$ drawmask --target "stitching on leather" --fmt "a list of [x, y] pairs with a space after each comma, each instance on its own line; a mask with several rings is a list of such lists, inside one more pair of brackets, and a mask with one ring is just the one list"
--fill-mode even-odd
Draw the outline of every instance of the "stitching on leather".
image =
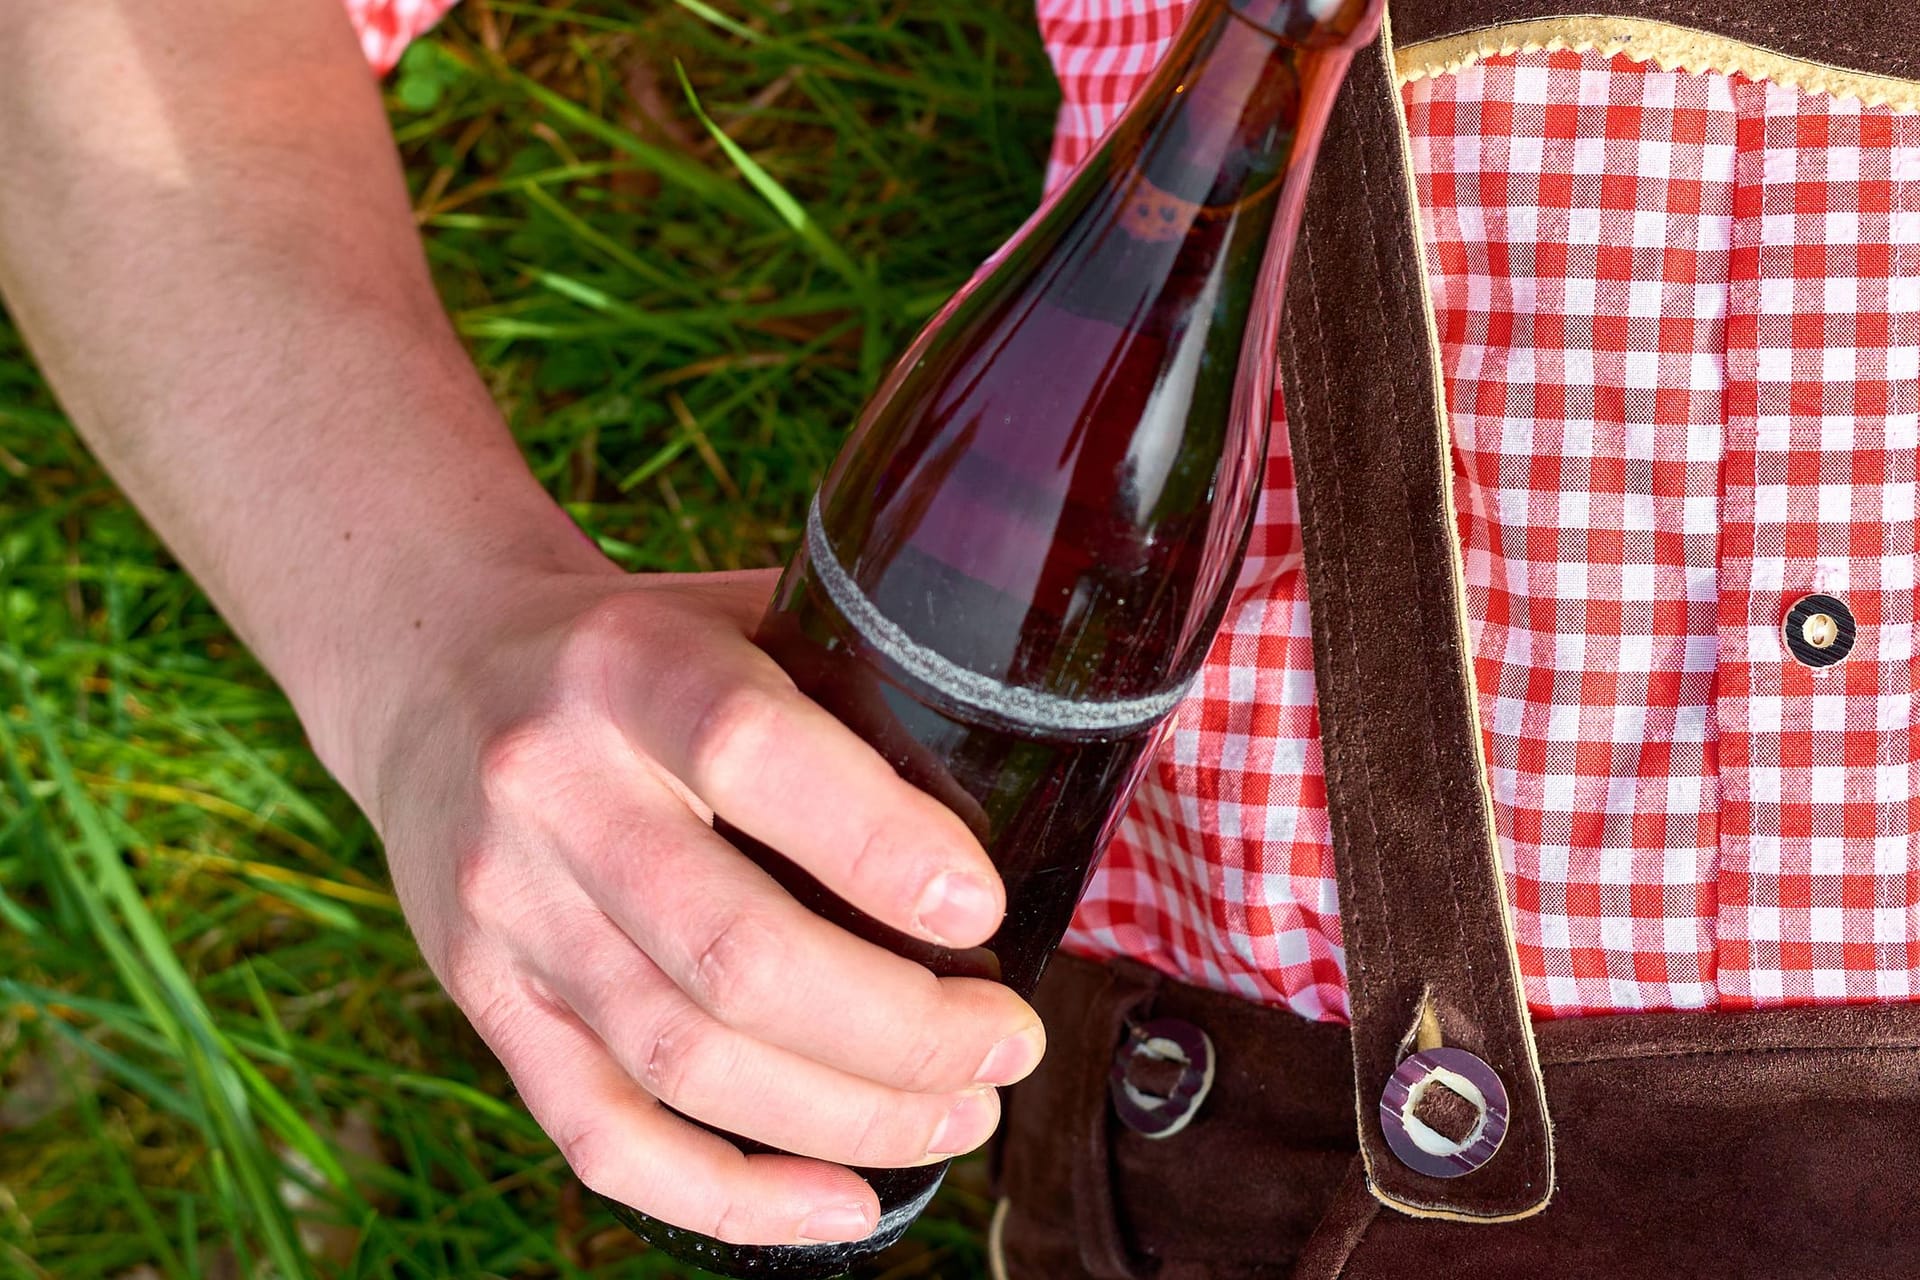
[[[1313, 460], [1312, 473], [1326, 477], [1337, 511], [1331, 523], [1320, 516], [1318, 503], [1308, 504], [1314, 512], [1313, 522], [1321, 539], [1333, 547], [1341, 575], [1341, 612], [1350, 614], [1352, 571], [1343, 522], [1339, 516], [1345, 505], [1339, 466], [1327, 466], [1320, 443], [1311, 430], [1302, 432]], [[1367, 859], [1380, 909], [1383, 961], [1389, 971], [1397, 971], [1390, 921], [1385, 909], [1387, 894], [1379, 857], [1381, 844], [1371, 776], [1361, 755], [1362, 787], [1367, 798], [1366, 817], [1373, 856]], [[1316, 352], [1310, 361], [1319, 393], [1320, 422], [1331, 421], [1334, 407], [1334, 393], [1327, 362], [1320, 357], [1321, 346], [1312, 342], [1300, 348]], [[1301, 249], [1309, 280], [1308, 294], [1319, 334], [1326, 332], [1321, 304], [1321, 279], [1313, 255], [1313, 236], [1302, 237]], [[1328, 753], [1334, 781], [1344, 790], [1348, 767], [1347, 743], [1356, 740], [1348, 725], [1336, 728], [1338, 750]], [[1346, 627], [1347, 682], [1358, 683], [1357, 642], [1353, 626]], [[1354, 920], [1359, 932], [1364, 933], [1364, 919], [1372, 914], [1373, 903], [1355, 904]], [[1325, 619], [1328, 641], [1332, 641], [1333, 619]], [[1329, 643], [1330, 654], [1337, 655], [1343, 651], [1337, 643]], [[1322, 726], [1324, 734], [1331, 717]], [[1343, 944], [1351, 945], [1343, 935]]]
[[[1350, 724], [1336, 730], [1343, 740], [1357, 741], [1358, 768], [1367, 803], [1367, 816], [1373, 839], [1368, 865], [1380, 906], [1378, 921], [1384, 965], [1388, 973], [1403, 978], [1402, 967], [1395, 958], [1391, 911], [1382, 862], [1384, 851], [1379, 834], [1371, 762], [1367, 753], [1364, 733], [1350, 735]], [[1369, 1186], [1374, 1185], [1373, 1168], [1376, 1156], [1382, 1155], [1359, 1073], [1375, 1066], [1355, 1042], [1355, 1100], [1363, 1160]], [[1341, 571], [1342, 611], [1350, 613], [1348, 605], [1353, 596], [1351, 566], [1342, 518], [1346, 504], [1340, 466], [1319, 467], [1333, 493], [1336, 511], [1334, 540], [1338, 548], [1336, 559]], [[1365, 139], [1374, 131], [1362, 127], [1355, 168], [1363, 209], [1375, 208], [1375, 195], [1366, 158]], [[1317, 379], [1323, 391], [1323, 422], [1331, 422], [1334, 396], [1328, 363], [1322, 359], [1315, 364]], [[1357, 681], [1361, 668], [1357, 656], [1358, 640], [1354, 626], [1345, 627], [1349, 677]], [[1383, 323], [1389, 321], [1384, 292], [1375, 276], [1375, 321]], [[1385, 267], [1369, 221], [1368, 234], [1376, 262]], [[1397, 395], [1389, 378], [1387, 385], [1394, 418], [1398, 415]], [[1316, 316], [1320, 315], [1318, 272], [1313, 275]], [[1358, 947], [1349, 951], [1365, 964], [1364, 952]], [[1452, 899], [1456, 923], [1460, 918], [1457, 895]], [[1368, 1026], [1369, 1034], [1382, 1035], [1379, 1026]], [[1316, 443], [1315, 460], [1324, 460]], [[1357, 1014], [1353, 1025], [1363, 1027]], [[1358, 103], [1364, 111], [1372, 104]]]
[[[1466, 970], [1463, 995], [1478, 1032], [1491, 1038], [1495, 1033], [1484, 1015], [1473, 953], [1481, 941], [1473, 936], [1461, 903], [1459, 873], [1451, 855], [1445, 859], [1448, 898], [1463, 944], [1459, 952]], [[1433, 613], [1420, 557], [1415, 526], [1418, 514], [1409, 468], [1408, 450], [1397, 433], [1394, 443], [1406, 520], [1406, 553], [1415, 567], [1414, 588], [1424, 623], [1432, 621]], [[1416, 1198], [1403, 1193], [1390, 1196], [1396, 1208], [1482, 1219], [1494, 1215], [1467, 1209], [1464, 1204], [1474, 1198], [1449, 1195]], [[1412, 279], [1398, 243], [1384, 247], [1371, 218], [1363, 221], [1375, 261], [1382, 271], [1392, 270], [1401, 289], [1418, 288], [1419, 281]], [[1384, 100], [1377, 97], [1367, 105], [1372, 121], [1371, 137], [1390, 136], [1399, 124], [1388, 113], [1398, 109], [1397, 93]], [[1438, 726], [1430, 680], [1422, 680], [1427, 689], [1423, 702], [1429, 726], [1426, 748], [1436, 776], [1442, 772], [1437, 748]], [[1449, 853], [1460, 847], [1451, 800], [1442, 796], [1437, 806]], [[1390, 409], [1389, 421], [1398, 429], [1406, 420], [1396, 378], [1384, 378]], [[1376, 208], [1365, 148], [1359, 153], [1358, 176], [1366, 209]], [[1380, 316], [1389, 317], [1384, 288], [1378, 270], [1372, 278]], [[1403, 198], [1411, 199], [1412, 192], [1403, 192]]]
[[[1424, 622], [1431, 622], [1434, 615], [1421, 562], [1415, 526], [1420, 508], [1415, 499], [1409, 468], [1408, 451], [1396, 434], [1394, 445], [1406, 518], [1406, 550], [1410, 564], [1415, 565], [1414, 588]], [[1466, 935], [1467, 918], [1461, 903], [1459, 877], [1452, 857], [1445, 858], [1449, 899], [1456, 925], [1466, 941], [1460, 952], [1466, 967], [1466, 995], [1476, 1027], [1485, 1032], [1487, 1023], [1482, 1010], [1473, 955], [1478, 940]], [[1370, 217], [1363, 222], [1376, 263], [1393, 273], [1402, 290], [1418, 285], [1410, 276], [1403, 256], [1396, 252], [1399, 246], [1383, 246]], [[1430, 681], [1422, 680], [1427, 689], [1423, 704], [1430, 730], [1425, 746], [1436, 777], [1443, 773], [1437, 745], [1439, 728]], [[1451, 800], [1442, 796], [1437, 806], [1449, 852], [1460, 847]], [[1383, 378], [1391, 409], [1390, 422], [1397, 428], [1405, 423], [1404, 411], [1396, 377]], [[1358, 169], [1359, 181], [1367, 209], [1375, 208], [1370, 166], [1362, 148]], [[1387, 109], [1378, 99], [1368, 104], [1376, 129], [1392, 130], [1398, 123], [1387, 116]], [[1377, 271], [1372, 278], [1379, 317], [1391, 322], [1384, 289]]]
[[[1733, 1045], [1666, 1052], [1597, 1054], [1593, 1056], [1567, 1059], [1552, 1058], [1544, 1060], [1547, 1067], [1590, 1065], [1614, 1062], [1670, 1060], [1736, 1055], [1761, 1057], [1794, 1054], [1835, 1053], [1856, 1053], [1867, 1049], [1903, 1051], [1920, 1053], [1920, 1042], [1888, 1044], [1756, 1047]], [[1712, 1015], [1690, 1014], [1685, 1016], [1708, 1016]]]
[[[1411, 233], [1406, 243], [1410, 247], [1432, 387], [1435, 391], [1433, 432], [1442, 464], [1438, 470], [1446, 561], [1456, 643], [1463, 657], [1460, 669], [1476, 807], [1467, 814], [1479, 820], [1481, 846], [1488, 858], [1499, 935], [1488, 944], [1511, 987], [1503, 1008], [1519, 1038], [1523, 1070], [1538, 1105], [1547, 1191], [1530, 1212], [1540, 1212], [1551, 1198], [1554, 1181], [1554, 1128], [1517, 953], [1512, 902], [1501, 857], [1484, 744], [1484, 726], [1472, 659], [1472, 637], [1465, 610], [1466, 585], [1457, 525], [1450, 412], [1437, 316], [1425, 254], [1424, 227], [1410, 132], [1399, 95], [1394, 94], [1390, 111], [1399, 148]], [[1382, 47], [1391, 56], [1395, 47], [1390, 14], [1382, 22]]]
[[[1511, 987], [1500, 1004], [1506, 1034], [1517, 1035], [1519, 1043], [1515, 1100], [1529, 1096], [1541, 1126], [1539, 1158], [1544, 1162], [1545, 1191], [1520, 1212], [1460, 1212], [1395, 1201], [1396, 1207], [1410, 1213], [1472, 1221], [1509, 1221], [1539, 1213], [1551, 1198], [1553, 1186], [1553, 1126], [1514, 954], [1509, 903], [1490, 811], [1474, 810], [1480, 829], [1477, 843], [1484, 856], [1480, 868], [1491, 876], [1497, 927], [1494, 938], [1470, 938], [1464, 952], [1475, 1015], [1483, 1030], [1491, 1029], [1482, 1009], [1482, 992], [1473, 968], [1473, 945], [1491, 946]], [[1407, 203], [1406, 235], [1392, 242], [1400, 257], [1401, 284], [1411, 284], [1420, 305], [1420, 331], [1430, 379], [1431, 445], [1436, 451], [1448, 580], [1452, 593], [1465, 590], [1454, 545], [1450, 437], [1445, 410], [1445, 385], [1420, 239], [1420, 219], [1412, 156], [1398, 93], [1391, 91], [1373, 104], [1387, 134], [1396, 140], [1401, 199]], [[1471, 666], [1471, 643], [1456, 596], [1446, 596], [1447, 618], [1454, 631], [1453, 642], [1461, 664], [1459, 693], [1465, 699], [1469, 751], [1475, 776], [1474, 801], [1487, 806], [1480, 723]], [[1381, 37], [1382, 71], [1393, 84], [1391, 16], [1383, 18]], [[1450, 835], [1459, 818], [1442, 800]], [[1401, 452], [1403, 489], [1409, 485], [1405, 451]], [[1458, 868], [1450, 859], [1447, 874], [1458, 885]], [[1427, 700], [1430, 724], [1434, 713], [1434, 699]], [[1425, 607], [1425, 584], [1418, 584]], [[1389, 395], [1398, 395], [1389, 382]]]
[[[1556, 1180], [1555, 1134], [1517, 952], [1513, 908], [1495, 822], [1478, 685], [1474, 674], [1472, 632], [1466, 614], [1467, 587], [1458, 530], [1452, 447], [1453, 434], [1437, 316], [1425, 250], [1424, 227], [1411, 134], [1399, 94], [1394, 93], [1389, 110], [1397, 142], [1410, 224], [1404, 251], [1410, 254], [1432, 388], [1433, 437], [1436, 453], [1448, 607], [1461, 660], [1456, 671], [1466, 719], [1466, 745], [1474, 784], [1464, 817], [1477, 820], [1477, 845], [1483, 856], [1482, 870], [1494, 894], [1495, 935], [1485, 940], [1495, 969], [1508, 983], [1500, 1015], [1512, 1020], [1509, 1029], [1519, 1040], [1517, 1099], [1531, 1094], [1540, 1127], [1539, 1154], [1546, 1188], [1530, 1207], [1514, 1218], [1543, 1211], [1552, 1198]], [[1390, 22], [1383, 21], [1383, 45], [1390, 54], [1393, 47]]]
[[[1348, 880], [1357, 893], [1342, 895], [1341, 912], [1352, 921], [1351, 933], [1343, 926], [1343, 939], [1349, 959], [1349, 1008], [1354, 1028], [1362, 1025], [1353, 1014], [1352, 992], [1366, 982], [1367, 957], [1364, 944], [1356, 945], [1367, 935], [1369, 919], [1379, 919], [1381, 960], [1389, 972], [1398, 972], [1379, 851], [1381, 844], [1370, 774], [1361, 758], [1362, 789], [1367, 798], [1366, 815], [1374, 855], [1365, 860], [1381, 910], [1375, 918], [1373, 903], [1349, 900], [1364, 897], [1365, 881], [1356, 867]], [[1310, 521], [1318, 537], [1329, 547], [1340, 572], [1341, 612], [1349, 612], [1351, 571], [1341, 513], [1345, 502], [1339, 466], [1327, 465], [1324, 446], [1310, 427], [1297, 436], [1306, 447], [1308, 468], [1300, 477], [1307, 484], [1322, 476], [1336, 510], [1331, 522], [1321, 517], [1318, 502], [1302, 502], [1303, 520]], [[1353, 1057], [1353, 1100], [1360, 1162], [1364, 1171], [1363, 1185], [1371, 1186], [1373, 1161], [1379, 1152], [1366, 1090], [1372, 1084], [1361, 1077], [1370, 1066], [1356, 1036]], [[1305, 362], [1313, 372], [1321, 424], [1332, 421], [1334, 394], [1323, 342], [1309, 341], [1295, 348], [1313, 353]], [[1319, 336], [1327, 332], [1321, 305], [1322, 278], [1313, 255], [1314, 236], [1306, 235], [1300, 241], [1301, 264], [1307, 269], [1308, 291]], [[1348, 727], [1334, 726], [1329, 750], [1323, 753], [1337, 794], [1346, 794]], [[1344, 651], [1332, 635], [1332, 622], [1315, 611], [1308, 607], [1330, 660], [1337, 661]], [[1348, 683], [1359, 679], [1352, 626], [1347, 627]], [[1335, 718], [1323, 719], [1323, 739]]]
[[[1374, 837], [1372, 857], [1368, 864], [1376, 884], [1380, 913], [1380, 926], [1389, 973], [1399, 973], [1401, 966], [1395, 961], [1389, 894], [1381, 861], [1384, 851], [1378, 824], [1371, 764], [1366, 750], [1365, 735], [1361, 733], [1351, 738], [1359, 743], [1357, 754], [1368, 802], [1368, 821]], [[1366, 163], [1363, 133], [1362, 145], [1355, 149], [1359, 160], [1356, 177], [1362, 197], [1362, 208], [1372, 208], [1374, 199]], [[1345, 515], [1346, 505], [1340, 467], [1327, 467], [1341, 515]], [[1343, 526], [1341, 535], [1343, 582], [1348, 600], [1353, 597]], [[1330, 419], [1334, 396], [1327, 363], [1323, 360], [1319, 367], [1320, 379], [1327, 390], [1326, 403]], [[1347, 649], [1350, 654], [1358, 654], [1357, 628], [1350, 626], [1346, 628]], [[1387, 320], [1383, 297], [1376, 288], [1376, 298], [1381, 301], [1375, 317], [1382, 322]], [[1357, 680], [1361, 667], [1356, 656], [1349, 665]], [[1316, 288], [1316, 312], [1319, 292]]]
[[[1363, 145], [1357, 149], [1356, 178], [1365, 210], [1376, 208], [1370, 168], [1366, 161], [1366, 149]], [[1372, 1139], [1374, 1126], [1367, 1122], [1371, 1117], [1363, 1116], [1361, 1128], [1363, 1162], [1367, 1171], [1369, 1185], [1377, 1190], [1379, 1185], [1374, 1173], [1374, 1156], [1378, 1154]], [[1438, 1203], [1424, 1200], [1410, 1200], [1395, 1196], [1390, 1199], [1400, 1209], [1449, 1211], [1455, 1202], [1449, 1197], [1442, 1198]], [[1392, 912], [1385, 904], [1384, 876], [1380, 869], [1378, 845], [1372, 868], [1382, 887], [1381, 932], [1390, 945]], [[1466, 996], [1472, 1007], [1476, 1023], [1483, 1028], [1486, 1024], [1480, 1012], [1477, 982], [1473, 977], [1471, 955], [1466, 955], [1468, 978]], [[1395, 122], [1386, 119], [1384, 109], [1377, 102], [1360, 104], [1374, 120], [1375, 130], [1363, 130], [1362, 137], [1378, 136], [1377, 128], [1382, 122], [1391, 128]], [[1459, 901], [1457, 879], [1449, 866], [1449, 896], [1457, 927], [1464, 923]], [[1382, 253], [1380, 243], [1370, 219], [1365, 225], [1375, 261], [1384, 271], [1389, 265]], [[1377, 272], [1374, 277], [1377, 318], [1384, 321], [1390, 319], [1384, 291]], [[1400, 404], [1396, 384], [1389, 378], [1386, 383], [1391, 420], [1397, 424], [1400, 419]], [[1403, 496], [1411, 522], [1413, 505], [1407, 482], [1404, 451], [1399, 451]], [[1361, 767], [1370, 799], [1372, 794], [1370, 760], [1363, 749], [1361, 756]], [[1358, 1072], [1365, 1058], [1356, 1042], [1356, 1086], [1358, 1086]], [[1399, 966], [1388, 960], [1390, 972], [1402, 977]], [[1356, 1088], [1356, 1105], [1363, 1108], [1367, 1103]], [[1451, 840], [1451, 820], [1443, 815], [1443, 821], [1447, 826]], [[1349, 650], [1357, 643], [1349, 630]], [[1428, 698], [1429, 720], [1432, 724], [1432, 702]], [[1338, 467], [1332, 473], [1337, 492]], [[1409, 526], [1408, 535], [1410, 549], [1412, 544], [1412, 530]], [[1420, 599], [1424, 612], [1426, 602], [1423, 591]], [[1342, 568], [1346, 574], [1347, 568], [1343, 557]], [[1325, 365], [1320, 369], [1324, 381]], [[1440, 806], [1445, 816], [1445, 803]], [[1481, 1214], [1465, 1216], [1485, 1217]], [[1389, 69], [1382, 67], [1383, 75]], [[1405, 281], [1404, 270], [1400, 278]]]
[[[1365, 814], [1369, 836], [1370, 855], [1366, 860], [1375, 896], [1366, 909], [1376, 922], [1381, 940], [1381, 961], [1389, 973], [1400, 972], [1382, 858], [1384, 843], [1378, 820], [1378, 809], [1372, 771], [1365, 750], [1365, 726], [1353, 724], [1355, 717], [1341, 715], [1346, 723], [1336, 730], [1341, 741], [1339, 775], [1344, 782], [1352, 762], [1357, 756], [1361, 787], [1366, 799]], [[1341, 571], [1341, 612], [1347, 616], [1344, 647], [1336, 644], [1333, 651], [1347, 655], [1345, 683], [1351, 688], [1362, 681], [1362, 668], [1358, 658], [1358, 635], [1352, 623], [1353, 575], [1345, 522], [1346, 497], [1337, 458], [1330, 464], [1321, 440], [1312, 442], [1317, 472], [1324, 477], [1332, 493], [1335, 510], [1333, 521], [1319, 521], [1323, 535], [1336, 549], [1336, 559]], [[1315, 359], [1315, 372], [1320, 391], [1321, 423], [1332, 423], [1337, 402], [1327, 360]], [[1316, 268], [1311, 292], [1316, 320], [1322, 320], [1321, 277]], [[1364, 169], [1360, 177], [1363, 197], [1368, 197]]]
[[[1676, 10], [1682, 16], [1695, 19], [1706, 18], [1723, 22], [1728, 28], [1749, 33], [1763, 33], [1769, 35], [1779, 35], [1782, 29], [1772, 24], [1761, 25], [1722, 13], [1707, 15], [1696, 7]], [[1814, 47], [1846, 53], [1859, 52], [1855, 46], [1815, 37], [1811, 41]]]
[[[1303, 504], [1303, 519], [1326, 552], [1327, 585], [1339, 610], [1351, 613], [1353, 569], [1350, 546], [1339, 518], [1346, 510], [1341, 467], [1329, 465], [1329, 457], [1339, 461], [1340, 452], [1308, 429], [1297, 436], [1303, 445], [1301, 462], [1303, 482], [1324, 486], [1329, 499], [1318, 513], [1311, 502]], [[1355, 740], [1349, 726], [1335, 726], [1329, 738], [1328, 766], [1330, 783], [1342, 790], [1355, 767], [1368, 804], [1368, 821], [1375, 842], [1370, 877], [1350, 867], [1350, 882], [1355, 892], [1347, 894], [1342, 906], [1354, 926], [1351, 941], [1365, 938], [1373, 904], [1364, 901], [1363, 888], [1379, 896], [1382, 904], [1378, 917], [1381, 962], [1398, 974], [1391, 914], [1385, 909], [1386, 885], [1369, 759], [1363, 750], [1356, 766], [1346, 760], [1346, 744]], [[1531, 1215], [1544, 1205], [1544, 1200], [1517, 1214], [1496, 1209], [1465, 1213], [1454, 1208], [1451, 1196], [1431, 1206], [1382, 1191], [1372, 1176], [1376, 1155], [1384, 1156], [1377, 1137], [1378, 1123], [1361, 1092], [1362, 1085], [1370, 1088], [1375, 1082], [1361, 1080], [1361, 1073], [1378, 1065], [1367, 1060], [1356, 1040], [1355, 1099], [1362, 1163], [1367, 1172], [1371, 1198], [1413, 1215], [1477, 1222], [1498, 1222]], [[1519, 1088], [1530, 1093], [1528, 1110], [1544, 1112], [1543, 1086], [1517, 988], [1502, 1031], [1511, 1035], [1515, 1019], [1522, 1042]], [[1398, 109], [1398, 95], [1391, 90], [1395, 78], [1385, 50], [1381, 50], [1379, 72], [1389, 85], [1386, 100], [1356, 101], [1356, 120], [1371, 123], [1371, 129], [1362, 127], [1362, 144], [1367, 137], [1395, 136], [1400, 122], [1387, 114]], [[1359, 639], [1348, 626], [1344, 650], [1331, 632], [1334, 619], [1315, 614], [1315, 642], [1331, 641], [1320, 650], [1331, 671], [1338, 671], [1344, 683], [1349, 683], [1363, 670], [1355, 658]], [[1335, 402], [1329, 362], [1310, 358], [1301, 373], [1311, 370], [1313, 377], [1299, 377], [1298, 389], [1317, 398], [1323, 423], [1332, 421]], [[1308, 292], [1316, 322], [1322, 321], [1320, 291], [1328, 286], [1319, 268], [1311, 235], [1302, 239], [1299, 265], [1307, 272]], [[1398, 260], [1389, 259], [1372, 224], [1366, 227], [1374, 259], [1381, 271], [1397, 268], [1396, 282], [1403, 287], [1411, 280], [1419, 284], [1417, 277], [1410, 277], [1403, 249]], [[1473, 955], [1464, 956], [1468, 979], [1462, 1002], [1483, 1029], [1488, 1028]], [[1378, 177], [1366, 162], [1366, 148], [1362, 145], [1354, 169], [1364, 209], [1375, 206]], [[1411, 523], [1413, 507], [1411, 480], [1405, 449], [1399, 452], [1401, 494], [1410, 522], [1406, 535], [1411, 546], [1416, 533]], [[1457, 868], [1447, 866], [1448, 891], [1456, 922], [1464, 922]], [[1354, 988], [1364, 986], [1367, 957], [1363, 950], [1350, 946], [1350, 955], [1356, 962], [1350, 975]], [[1459, 818], [1442, 798], [1443, 819], [1450, 846], [1458, 844], [1457, 827]], [[1385, 286], [1376, 273], [1374, 286], [1376, 322], [1387, 317]], [[1386, 390], [1389, 411], [1396, 422], [1403, 407], [1397, 386], [1389, 380]], [[1500, 946], [1503, 959], [1507, 957], [1507, 928], [1503, 919], [1494, 945]], [[1431, 595], [1423, 584], [1417, 584], [1421, 609], [1430, 613]], [[1540, 1138], [1546, 1145], [1546, 1158], [1551, 1169], [1551, 1122]], [[1470, 652], [1463, 635], [1453, 641], [1463, 662]], [[1395, 204], [1415, 198], [1412, 189], [1403, 189]], [[1427, 713], [1430, 725], [1434, 725], [1433, 697], [1427, 697]], [[1395, 176], [1405, 188], [1404, 156]], [[1300, 335], [1299, 324], [1290, 317], [1286, 318], [1291, 333]], [[1489, 944], [1486, 938], [1470, 939], [1469, 948]], [[1437, 742], [1431, 738], [1427, 747], [1437, 761]], [[1435, 441], [1445, 441], [1436, 419]], [[1312, 341], [1300, 343], [1309, 351], [1319, 350]], [[1497, 861], [1490, 868], [1495, 876], [1503, 874]], [[1508, 964], [1508, 982], [1518, 981]], [[1449, 622], [1457, 624], [1457, 614], [1449, 612]], [[1352, 285], [1349, 277], [1339, 283], [1344, 287]], [[1325, 510], [1331, 510], [1334, 519], [1328, 521]], [[1349, 295], [1343, 305], [1355, 305]], [[1465, 694], [1471, 700], [1471, 684]], [[1504, 889], [1496, 880], [1495, 889]], [[1429, 332], [1423, 340], [1433, 340]]]

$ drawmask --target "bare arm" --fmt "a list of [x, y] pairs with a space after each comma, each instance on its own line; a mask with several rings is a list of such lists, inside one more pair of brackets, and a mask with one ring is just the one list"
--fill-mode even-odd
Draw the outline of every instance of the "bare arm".
[[[977, 1146], [998, 1116], [991, 1089], [1030, 1070], [1040, 1049], [1033, 1013], [1002, 987], [932, 976], [818, 921], [711, 833], [704, 820], [717, 810], [883, 920], [960, 946], [980, 943], [998, 921], [1000, 886], [965, 828], [799, 695], [746, 638], [770, 585], [765, 575], [624, 576], [583, 539], [530, 475], [433, 295], [382, 109], [336, 0], [0, 0], [0, 290], [84, 437], [290, 695], [322, 758], [381, 829], [406, 914], [431, 965], [511, 1072], [530, 1108], [592, 1187], [670, 1221], [738, 1241], [857, 1238], [873, 1223], [873, 1196], [841, 1163], [907, 1165]], [[814, 1158], [744, 1157], [657, 1106], [654, 1101]], [[932, 891], [951, 872], [973, 892]]]
[[433, 294], [378, 97], [337, 7], [319, 0], [0, 6], [0, 287], [69, 412], [98, 455], [295, 700], [324, 759], [363, 805], [371, 802], [364, 765], [378, 745], [350, 740], [376, 726], [358, 659], [373, 650], [418, 663], [453, 619], [457, 595], [480, 574], [611, 571], [536, 486], [488, 400]]

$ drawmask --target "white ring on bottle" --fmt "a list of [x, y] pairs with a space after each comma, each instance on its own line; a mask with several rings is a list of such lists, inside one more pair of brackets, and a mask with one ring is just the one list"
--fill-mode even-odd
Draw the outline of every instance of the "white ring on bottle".
[[1148, 696], [1109, 700], [1073, 699], [1018, 686], [967, 669], [913, 639], [870, 600], [838, 558], [826, 536], [817, 495], [809, 506], [806, 535], [808, 555], [817, 577], [832, 602], [863, 639], [914, 678], [961, 707], [990, 714], [1016, 726], [1046, 732], [1119, 734], [1148, 727], [1165, 716], [1187, 695], [1192, 678], [1168, 690]]

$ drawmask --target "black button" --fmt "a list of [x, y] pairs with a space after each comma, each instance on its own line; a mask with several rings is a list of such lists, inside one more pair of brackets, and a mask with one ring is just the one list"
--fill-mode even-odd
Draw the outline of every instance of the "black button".
[[1215, 1071], [1215, 1053], [1209, 1037], [1195, 1025], [1178, 1019], [1163, 1019], [1128, 1026], [1126, 1039], [1118, 1046], [1108, 1078], [1115, 1112], [1127, 1127], [1149, 1138], [1167, 1138], [1187, 1127], [1210, 1090]]
[[1857, 628], [1854, 617], [1845, 602], [1831, 595], [1812, 594], [1795, 601], [1782, 624], [1782, 634], [1789, 652], [1795, 660], [1811, 668], [1824, 668], [1843, 660], [1854, 646]]

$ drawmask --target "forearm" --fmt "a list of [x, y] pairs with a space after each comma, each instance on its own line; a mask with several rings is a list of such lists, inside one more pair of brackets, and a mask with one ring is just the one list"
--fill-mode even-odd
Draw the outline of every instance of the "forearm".
[[34, 0], [0, 0], [0, 290], [76, 424], [109, 470], [293, 698], [323, 758], [366, 805], [365, 761], [376, 755], [394, 700], [457, 644], [477, 610], [528, 575], [557, 570], [611, 572], [533, 481], [443, 314], [424, 265], [386, 121], [336, 0], [154, 0], [138, 5], [46, 5]]

